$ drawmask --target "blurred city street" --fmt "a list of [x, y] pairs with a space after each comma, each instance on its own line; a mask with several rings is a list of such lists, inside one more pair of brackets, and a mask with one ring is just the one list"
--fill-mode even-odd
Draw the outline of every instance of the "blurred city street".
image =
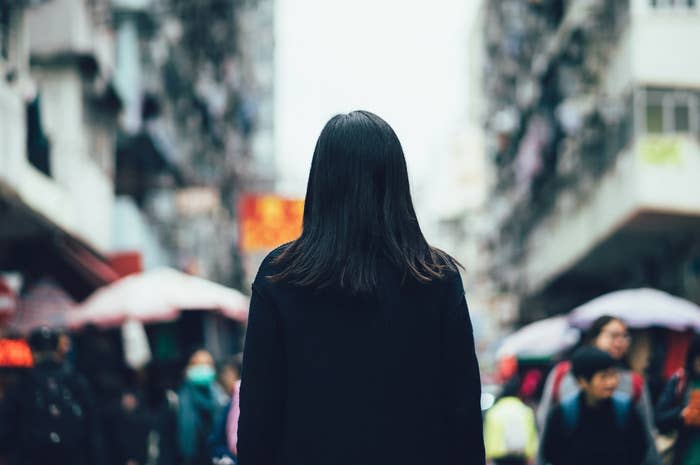
[[[700, 251], [700, 3], [696, 0], [441, 0], [434, 3], [379, 0], [0, 0], [0, 465], [37, 463], [18, 445], [30, 437], [58, 444], [80, 444], [82, 459], [54, 456], [55, 464], [164, 465], [237, 464], [238, 392], [253, 281], [266, 254], [301, 235], [305, 195], [315, 142], [329, 117], [361, 108], [378, 114], [394, 127], [404, 149], [417, 217], [428, 242], [460, 261], [480, 369], [487, 464], [574, 465], [559, 448], [566, 440], [551, 432], [558, 409], [561, 432], [579, 421], [566, 419], [565, 397], [610, 368], [600, 354], [586, 354], [580, 347], [593, 347], [613, 357], [616, 380], [610, 392], [624, 392], [635, 411], [617, 425], [645, 446], [624, 456], [632, 465], [700, 465]], [[33, 373], [46, 373], [56, 390], [23, 400], [20, 389]], [[16, 421], [23, 405], [46, 404], [45, 419], [25, 432]], [[72, 421], [89, 427], [85, 437], [71, 437]], [[498, 422], [521, 424], [522, 431], [513, 432]]]

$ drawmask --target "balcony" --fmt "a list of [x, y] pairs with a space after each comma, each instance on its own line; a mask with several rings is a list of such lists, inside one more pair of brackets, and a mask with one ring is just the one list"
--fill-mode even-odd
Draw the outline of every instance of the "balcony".
[[525, 292], [530, 295], [539, 293], [564, 273], [574, 270], [593, 273], [612, 270], [616, 260], [630, 260], [630, 253], [643, 253], [626, 249], [631, 243], [624, 238], [644, 236], [673, 237], [697, 231], [700, 221], [700, 147], [697, 135], [688, 133], [664, 134], [645, 134], [639, 136], [618, 156], [614, 165], [604, 173], [590, 194], [584, 199], [574, 199], [562, 194], [551, 213], [535, 227], [526, 242], [523, 272]]
[[697, 58], [697, 45], [700, 41], [700, 7], [696, 2], [694, 7], [682, 6], [680, 1], [675, 7], [660, 5], [656, 8], [649, 6], [649, 0], [635, 0], [631, 13], [631, 19], [618, 43], [605, 78], [605, 90], [609, 95], [618, 96], [634, 86], [693, 87], [700, 85], [700, 62]]

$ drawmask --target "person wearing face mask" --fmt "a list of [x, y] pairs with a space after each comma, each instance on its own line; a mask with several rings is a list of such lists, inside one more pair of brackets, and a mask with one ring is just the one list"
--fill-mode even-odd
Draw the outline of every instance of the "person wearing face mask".
[[213, 422], [223, 407], [215, 390], [216, 372], [213, 358], [208, 351], [201, 349], [194, 352], [190, 358], [185, 373], [185, 380], [178, 394], [177, 433], [179, 451], [184, 465], [202, 465], [210, 463], [207, 447], [207, 439], [212, 430]]
[[[616, 391], [629, 396], [634, 407], [642, 418], [649, 448], [643, 465], [657, 465], [661, 463], [660, 458], [653, 441], [653, 411], [649, 393], [644, 380], [641, 375], [632, 371], [625, 362], [625, 357], [630, 346], [630, 338], [627, 326], [622, 320], [611, 316], [602, 316], [595, 320], [584, 336], [584, 345], [590, 346], [606, 352], [617, 361], [619, 377], [619, 381]], [[571, 363], [566, 360], [556, 365], [549, 374], [537, 412], [537, 420], [539, 429], [544, 435], [546, 420], [554, 408], [558, 406], [561, 400], [566, 398], [579, 391], [580, 387], [571, 371]], [[540, 456], [538, 463], [545, 463]]]

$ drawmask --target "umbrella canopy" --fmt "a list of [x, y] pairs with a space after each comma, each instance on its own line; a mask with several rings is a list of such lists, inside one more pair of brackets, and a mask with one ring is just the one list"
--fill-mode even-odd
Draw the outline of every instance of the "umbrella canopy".
[[73, 328], [89, 324], [105, 327], [118, 326], [128, 320], [135, 320], [148, 323], [176, 320], [181, 310], [209, 310], [218, 311], [228, 318], [243, 322], [247, 320], [249, 302], [247, 297], [235, 290], [201, 278], [193, 276], [168, 268], [160, 268], [127, 276], [96, 291], [71, 315], [70, 324]]
[[557, 316], [532, 323], [521, 328], [503, 339], [497, 353], [498, 359], [510, 356], [531, 357], [549, 357], [556, 355], [573, 346], [577, 343], [580, 337], [580, 331], [571, 327], [565, 316]]
[[609, 315], [619, 318], [632, 328], [646, 328], [655, 326], [662, 327], [677, 331], [683, 331], [689, 329], [700, 331], [700, 306], [689, 301], [658, 290], [645, 288], [617, 291], [598, 297], [585, 304], [578, 307], [569, 314], [569, 321], [571, 325], [585, 330], [600, 316]]
[[70, 316], [75, 310], [76, 303], [56, 282], [45, 277], [32, 287], [19, 299], [18, 310], [10, 317], [9, 324], [10, 330], [24, 335], [41, 326], [47, 326], [57, 328], [65, 327], [68, 323]]

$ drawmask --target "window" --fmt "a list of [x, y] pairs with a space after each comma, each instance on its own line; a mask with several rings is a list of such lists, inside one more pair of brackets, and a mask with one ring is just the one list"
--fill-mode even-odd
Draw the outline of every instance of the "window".
[[677, 8], [682, 9], [691, 8], [695, 8], [698, 0], [650, 0], [650, 4], [652, 8], [662, 9], [671, 8]]
[[642, 126], [647, 133], [700, 133], [700, 93], [682, 90], [667, 90], [655, 89], [642, 91], [643, 103], [643, 112], [644, 120]]
[[661, 133], [664, 131], [663, 122], [663, 106], [659, 103], [647, 103], [646, 110], [646, 131], [650, 133]]
[[8, 61], [9, 57], [10, 43], [11, 13], [8, 5], [0, 1], [0, 60]]
[[689, 102], [685, 101], [676, 102], [673, 108], [673, 128], [675, 132], [690, 132], [690, 107]]

